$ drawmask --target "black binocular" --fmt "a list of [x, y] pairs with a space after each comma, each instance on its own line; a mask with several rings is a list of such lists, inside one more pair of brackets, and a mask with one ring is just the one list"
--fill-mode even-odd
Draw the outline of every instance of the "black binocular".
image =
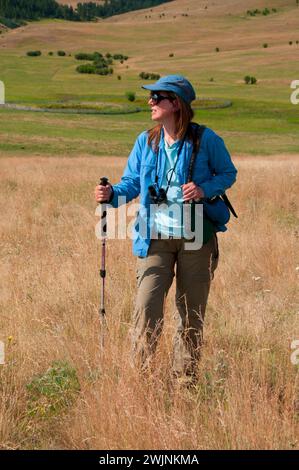
[[159, 205], [167, 201], [167, 194], [165, 189], [163, 188], [158, 188], [158, 192], [156, 188], [152, 185], [148, 187], [148, 189], [149, 195], [152, 202]]

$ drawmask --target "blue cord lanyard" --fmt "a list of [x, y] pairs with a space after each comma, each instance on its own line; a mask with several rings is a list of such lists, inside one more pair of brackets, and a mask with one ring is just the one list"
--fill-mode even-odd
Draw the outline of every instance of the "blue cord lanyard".
[[[179, 149], [177, 153], [177, 157], [173, 168], [172, 169], [171, 175], [167, 183], [167, 186], [165, 190], [165, 195], [168, 192], [172, 178], [178, 162], [180, 153], [181, 153], [185, 140], [186, 135], [181, 142]], [[156, 171], [155, 182], [157, 185], [158, 181], [158, 171], [157, 173], [158, 166], [158, 162], [159, 154], [160, 152], [157, 153], [156, 164]]]

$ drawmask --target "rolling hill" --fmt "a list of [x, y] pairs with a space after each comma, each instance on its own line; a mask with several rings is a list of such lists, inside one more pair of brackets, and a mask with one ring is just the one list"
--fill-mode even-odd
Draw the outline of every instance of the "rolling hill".
[[[207, 2], [200, 0], [176, 0], [151, 9], [140, 10], [113, 17], [94, 23], [80, 23], [57, 20], [43, 20], [0, 35], [1, 79], [7, 83], [6, 90], [7, 101], [19, 103], [80, 102], [125, 104], [127, 91], [137, 92], [137, 104], [143, 102], [146, 94], [140, 87], [142, 83], [138, 75], [143, 71], [161, 74], [180, 73], [187, 75], [194, 83], [198, 96], [232, 100], [234, 105], [229, 111], [205, 113], [204, 119], [224, 133], [233, 149], [247, 153], [278, 153], [281, 149], [292, 152], [298, 152], [298, 142], [295, 137], [298, 115], [296, 107], [290, 104], [290, 83], [297, 78], [297, 67], [299, 52], [299, 19], [295, 2], [283, 0], [232, 0]], [[121, 53], [130, 56], [125, 64], [115, 63], [113, 77], [100, 77], [77, 74], [75, 70], [78, 63], [74, 58], [75, 52]], [[247, 10], [267, 7], [272, 11], [267, 17], [261, 14], [252, 17], [246, 14]], [[244, 75], [257, 77], [257, 86], [244, 86]], [[29, 50], [41, 50], [42, 57], [28, 59], [25, 54]], [[141, 127], [149, 118], [141, 113], [138, 119]], [[66, 50], [65, 58], [57, 57], [56, 50]], [[134, 133], [138, 129], [129, 125], [130, 132]], [[257, 138], [257, 132], [264, 132], [263, 138]], [[49, 51], [54, 51], [54, 56], [48, 56]], [[120, 151], [127, 151], [127, 146]]]

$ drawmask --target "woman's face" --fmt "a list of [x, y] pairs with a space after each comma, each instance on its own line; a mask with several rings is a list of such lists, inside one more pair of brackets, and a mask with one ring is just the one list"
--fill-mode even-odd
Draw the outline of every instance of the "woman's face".
[[163, 123], [163, 121], [169, 120], [169, 118], [173, 117], [178, 110], [179, 109], [178, 100], [170, 97], [167, 92], [163, 91], [157, 92], [152, 92], [148, 101], [149, 106], [151, 107], [151, 114], [152, 120]]

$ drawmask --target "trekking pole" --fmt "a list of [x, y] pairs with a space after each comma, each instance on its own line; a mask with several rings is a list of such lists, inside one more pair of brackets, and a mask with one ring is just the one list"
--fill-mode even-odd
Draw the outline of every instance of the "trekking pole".
[[[105, 300], [105, 289], [106, 267], [106, 247], [107, 225], [107, 211], [105, 206], [102, 206], [101, 221], [101, 257], [100, 276], [102, 281], [101, 284], [101, 300], [99, 309], [99, 313], [102, 327], [101, 342], [101, 348], [104, 344], [104, 329], [107, 325], [106, 323]], [[99, 185], [103, 186], [107, 186], [108, 182], [108, 178], [102, 177], [100, 180]], [[101, 202], [100, 204], [105, 204], [105, 202]]]

